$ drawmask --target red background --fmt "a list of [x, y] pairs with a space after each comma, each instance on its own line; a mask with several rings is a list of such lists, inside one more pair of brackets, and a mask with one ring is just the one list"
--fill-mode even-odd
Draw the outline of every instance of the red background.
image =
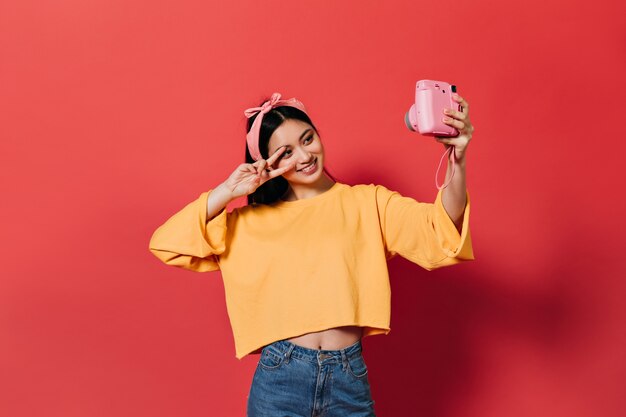
[[470, 104], [475, 131], [468, 153], [468, 182], [476, 262], [428, 272], [398, 257], [390, 262], [393, 299], [391, 334], [363, 339], [378, 416], [484, 417], [493, 416], [624, 416], [626, 372], [624, 233], [624, 112], [626, 61], [625, 5], [620, 1], [350, 1], [250, 1], [246, 2], [78, 0], [0, 2], [0, 165], [2, 278], [0, 292], [0, 416], [242, 416], [258, 355], [236, 360], [220, 273], [199, 274], [162, 265], [147, 249], [153, 229], [198, 195], [222, 182], [244, 158], [244, 111], [275, 91], [302, 100], [323, 135], [331, 171], [344, 183], [379, 183], [425, 202], [435, 199], [434, 175], [442, 146], [406, 130], [402, 119], [411, 102], [415, 81], [424, 77], [454, 82]]

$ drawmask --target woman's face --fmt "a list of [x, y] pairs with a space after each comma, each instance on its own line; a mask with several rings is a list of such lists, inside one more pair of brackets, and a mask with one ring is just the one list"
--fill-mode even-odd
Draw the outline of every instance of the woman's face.
[[274, 162], [273, 167], [279, 168], [295, 162], [295, 166], [282, 175], [289, 183], [313, 184], [322, 177], [323, 173], [324, 153], [324, 149], [320, 139], [316, 131], [307, 123], [298, 120], [288, 119], [283, 122], [273, 133], [269, 141], [268, 151], [269, 157], [280, 148], [285, 146], [285, 149], [279, 158]]

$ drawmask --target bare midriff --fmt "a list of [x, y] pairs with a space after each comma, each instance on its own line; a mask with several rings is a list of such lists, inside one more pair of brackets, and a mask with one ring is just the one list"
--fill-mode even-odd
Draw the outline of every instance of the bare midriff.
[[362, 336], [362, 327], [356, 326], [343, 326], [305, 334], [293, 338], [285, 339], [286, 340], [300, 346], [311, 349], [322, 350], [338, 350], [349, 346], [357, 342]]

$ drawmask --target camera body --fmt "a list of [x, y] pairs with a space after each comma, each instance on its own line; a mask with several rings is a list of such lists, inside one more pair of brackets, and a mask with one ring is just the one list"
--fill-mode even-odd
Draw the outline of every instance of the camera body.
[[452, 93], [456, 92], [456, 86], [443, 81], [427, 80], [420, 80], [416, 82], [415, 95], [415, 104], [412, 105], [405, 115], [405, 122], [408, 129], [412, 131], [416, 131], [423, 135], [430, 136], [440, 136], [453, 137], [458, 136], [459, 131], [443, 122], [444, 115], [443, 110], [444, 108], [460, 110], [460, 105], [452, 99]]

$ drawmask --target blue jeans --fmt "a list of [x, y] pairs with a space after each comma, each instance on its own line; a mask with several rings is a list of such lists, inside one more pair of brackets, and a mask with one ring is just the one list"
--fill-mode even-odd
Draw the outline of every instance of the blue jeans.
[[247, 417], [375, 417], [368, 378], [368, 371], [363, 357], [361, 340], [345, 348], [338, 350], [318, 350], [306, 348], [281, 339], [264, 347], [261, 352], [250, 390], [247, 403]]

